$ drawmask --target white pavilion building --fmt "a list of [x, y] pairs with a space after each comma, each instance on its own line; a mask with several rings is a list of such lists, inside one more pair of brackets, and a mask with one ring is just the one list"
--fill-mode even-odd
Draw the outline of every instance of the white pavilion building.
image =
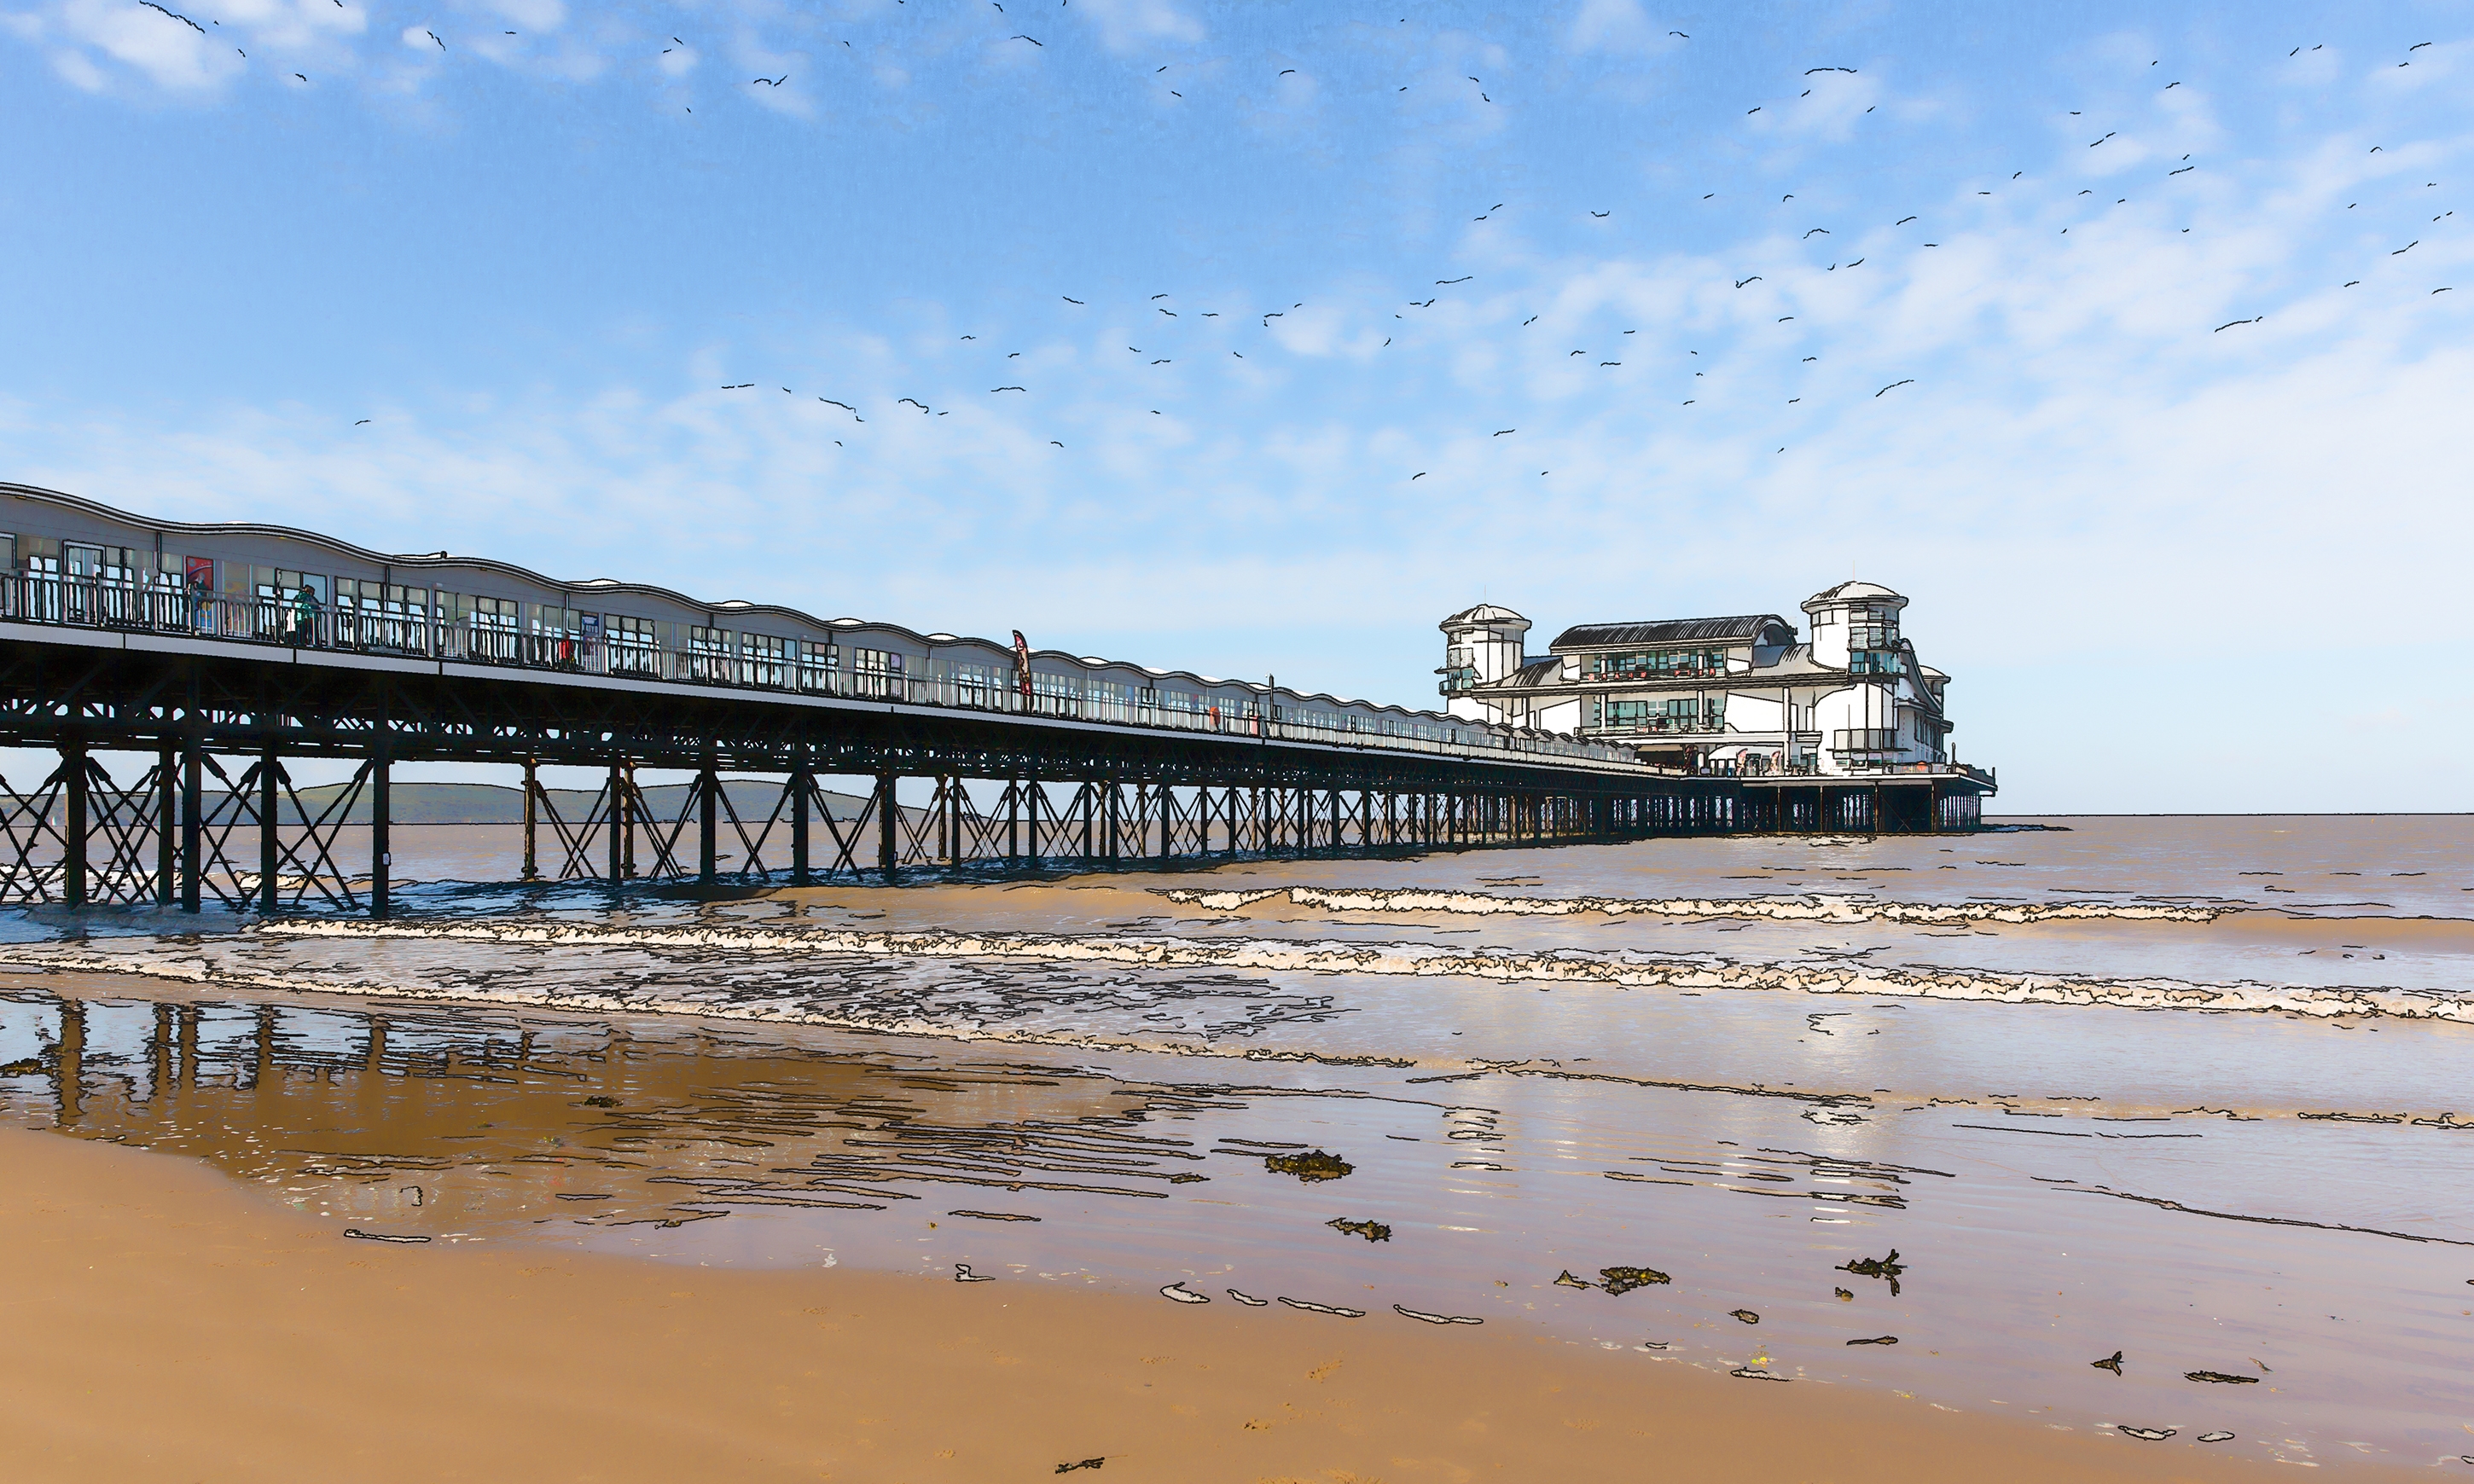
[[1440, 689], [1452, 715], [1637, 747], [1648, 761], [1747, 778], [1773, 775], [1856, 776], [1953, 767], [1945, 702], [1948, 675], [1923, 664], [1900, 629], [1906, 598], [1877, 584], [1851, 580], [1806, 600], [1809, 637], [1799, 643], [1796, 628], [1776, 613], [1584, 625], [1565, 630], [1540, 658], [1525, 653], [1529, 620], [1506, 608], [1482, 604], [1443, 620], [1446, 650]]

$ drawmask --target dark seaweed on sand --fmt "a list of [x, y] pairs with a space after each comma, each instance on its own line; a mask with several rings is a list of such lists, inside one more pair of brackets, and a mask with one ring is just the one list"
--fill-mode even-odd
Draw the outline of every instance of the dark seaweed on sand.
[[1383, 1241], [1388, 1242], [1392, 1233], [1390, 1225], [1370, 1220], [1351, 1220], [1345, 1218], [1334, 1218], [1325, 1225], [1346, 1234], [1362, 1236], [1370, 1242]]
[[1638, 1287], [1655, 1284], [1668, 1284], [1671, 1281], [1669, 1275], [1661, 1271], [1640, 1267], [1615, 1266], [1600, 1269], [1606, 1291], [1611, 1295], [1619, 1295]]
[[1860, 1276], [1887, 1279], [1893, 1297], [1900, 1295], [1900, 1277], [1905, 1270], [1905, 1265], [1899, 1261], [1899, 1252], [1894, 1248], [1882, 1258], [1860, 1258], [1839, 1266], [1838, 1270]]
[[2210, 1371], [2195, 1371], [2186, 1374], [2186, 1378], [2192, 1381], [2230, 1384], [2256, 1384], [2258, 1379], [2254, 1376], [2234, 1375]]
[[1340, 1179], [1353, 1172], [1354, 1166], [1340, 1157], [1317, 1149], [1307, 1153], [1266, 1156], [1264, 1163], [1270, 1173], [1293, 1175], [1302, 1181], [1311, 1182]]

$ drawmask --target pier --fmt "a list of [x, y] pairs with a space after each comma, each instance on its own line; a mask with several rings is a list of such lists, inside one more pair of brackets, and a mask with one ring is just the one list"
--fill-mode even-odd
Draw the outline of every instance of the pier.
[[[524, 785], [527, 877], [547, 880], [803, 884], [976, 866], [1103, 868], [1252, 854], [1370, 853], [1764, 829], [1971, 829], [1991, 778], [1962, 768], [1851, 778], [1710, 776], [1646, 763], [1635, 749], [1278, 687], [957, 636], [600, 580], [567, 584], [486, 559], [380, 554], [286, 527], [152, 521], [54, 491], [0, 484], [0, 746], [43, 750], [58, 765], [27, 788], [0, 777], [0, 900], [387, 912], [391, 770], [402, 763], [497, 764]], [[544, 767], [593, 769], [602, 782], [590, 806], [560, 812], [537, 778]], [[304, 804], [289, 766], [306, 758], [349, 763], [350, 783]], [[643, 770], [688, 773], [672, 808], [649, 808]], [[769, 780], [763, 812], [745, 807], [751, 776]]]

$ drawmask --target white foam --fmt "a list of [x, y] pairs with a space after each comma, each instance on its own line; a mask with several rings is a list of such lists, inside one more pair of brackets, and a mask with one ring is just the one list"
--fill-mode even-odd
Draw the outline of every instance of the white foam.
[[[1653, 898], [1507, 897], [1459, 891], [1339, 889], [1296, 886], [1285, 889], [1291, 903], [1330, 911], [1387, 913], [1443, 913], [1485, 916], [1566, 916], [1584, 913], [1670, 917], [1682, 919], [1758, 918], [1775, 921], [1847, 923], [1877, 922], [1920, 925], [2014, 924], [2080, 920], [2116, 920], [2207, 922], [2226, 909], [2178, 904], [2095, 901], [1918, 903], [1886, 902], [1852, 896], [1810, 894], [1736, 898]], [[1159, 890], [1171, 901], [1230, 912], [1282, 893], [1280, 888], [1247, 891]]]
[[1467, 949], [1413, 943], [1378, 945], [953, 931], [879, 932], [845, 929], [783, 930], [746, 927], [609, 928], [569, 924], [394, 922], [322, 920], [269, 922], [255, 930], [266, 936], [336, 939], [419, 939], [521, 945], [643, 948], [668, 951], [1083, 962], [1143, 968], [1471, 978], [1502, 983], [1898, 996], [2003, 1003], [2282, 1013], [2319, 1017], [2373, 1016], [2474, 1022], [2474, 995], [2426, 989], [2282, 986], [2250, 981], [2200, 983], [2162, 977], [2122, 977], [1831, 965], [1645, 960], [1594, 954]]

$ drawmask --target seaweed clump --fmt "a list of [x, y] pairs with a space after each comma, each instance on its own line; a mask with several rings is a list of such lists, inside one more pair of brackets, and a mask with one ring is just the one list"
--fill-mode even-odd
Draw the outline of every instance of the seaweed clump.
[[2186, 1378], [2195, 1382], [2206, 1382], [2227, 1384], [2255, 1384], [2259, 1378], [2253, 1376], [2228, 1374], [2211, 1371], [2194, 1371], [2186, 1374]]
[[1668, 1274], [1649, 1268], [1630, 1266], [1616, 1266], [1600, 1269], [1606, 1293], [1618, 1296], [1633, 1289], [1653, 1284], [1666, 1284], [1672, 1281]]
[[1387, 1224], [1370, 1220], [1352, 1220], [1346, 1218], [1335, 1218], [1325, 1224], [1342, 1233], [1361, 1236], [1370, 1242], [1389, 1241], [1392, 1234], [1392, 1228]]
[[1309, 1183], [1342, 1178], [1353, 1172], [1354, 1166], [1340, 1157], [1317, 1149], [1307, 1153], [1265, 1156], [1265, 1166], [1270, 1173], [1291, 1175]]
[[1838, 1270], [1860, 1276], [1884, 1279], [1889, 1282], [1891, 1294], [1895, 1297], [1900, 1294], [1900, 1279], [1905, 1270], [1905, 1265], [1900, 1262], [1898, 1250], [1894, 1248], [1882, 1258], [1860, 1258], [1839, 1266]]

